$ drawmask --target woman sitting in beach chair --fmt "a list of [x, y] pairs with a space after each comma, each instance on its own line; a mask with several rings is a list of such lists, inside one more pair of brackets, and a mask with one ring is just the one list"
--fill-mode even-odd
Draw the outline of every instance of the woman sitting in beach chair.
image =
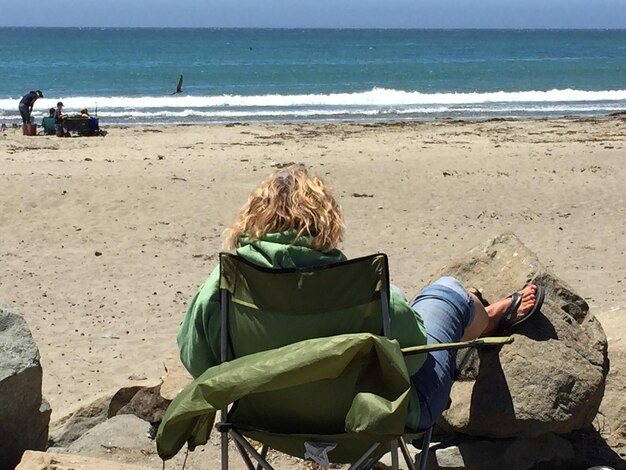
[[[301, 268], [335, 264], [347, 259], [337, 248], [343, 237], [343, 221], [340, 208], [329, 187], [318, 177], [311, 174], [303, 165], [293, 165], [275, 172], [252, 192], [247, 202], [240, 210], [234, 224], [227, 232], [226, 244], [246, 260], [266, 268]], [[391, 335], [403, 348], [428, 344], [449, 343], [474, 339], [485, 334], [493, 334], [528, 318], [539, 309], [543, 300], [543, 290], [534, 285], [528, 285], [513, 295], [485, 307], [479, 298], [465, 289], [456, 278], [444, 277], [425, 287], [410, 304], [396, 287], [392, 286], [390, 299]], [[198, 377], [209, 368], [220, 363], [220, 326], [219, 265], [201, 287], [191, 302], [177, 337], [182, 361], [193, 377]], [[456, 351], [452, 350], [432, 351], [417, 361], [407, 357], [406, 361], [414, 392], [406, 425], [409, 430], [422, 431], [430, 428], [446, 408], [454, 376]]]

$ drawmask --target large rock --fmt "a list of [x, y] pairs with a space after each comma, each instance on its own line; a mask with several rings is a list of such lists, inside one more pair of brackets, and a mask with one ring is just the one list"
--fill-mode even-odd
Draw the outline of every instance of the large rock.
[[80, 406], [67, 415], [52, 423], [51, 422], [48, 444], [51, 447], [66, 447], [92, 428], [99, 424], [104, 422], [108, 417], [108, 412], [112, 394], [108, 393], [95, 399], [93, 402]]
[[546, 286], [546, 296], [543, 308], [533, 317], [513, 330], [515, 342], [500, 349], [482, 349], [471, 351], [451, 391], [451, 405], [439, 421], [443, 428], [475, 436], [500, 438], [519, 437], [531, 438], [550, 433], [564, 434], [591, 425], [601, 403], [608, 371], [607, 340], [598, 320], [590, 313], [587, 303], [558, 278], [543, 267], [535, 255], [523, 245], [514, 234], [506, 234], [495, 238], [483, 246], [473, 249], [463, 258], [446, 266], [440, 274], [453, 275], [466, 285], [479, 288], [485, 298], [493, 300], [503, 297], [531, 282]]
[[143, 385], [130, 385], [113, 392], [106, 393], [97, 398], [93, 402], [82, 405], [65, 416], [51, 424], [48, 444], [52, 447], [65, 448], [93, 428], [105, 422], [116, 415], [129, 414], [151, 423], [156, 423], [161, 420], [164, 412], [170, 402], [160, 396], [161, 380], [149, 382]]
[[131, 414], [151, 423], [156, 423], [160, 422], [170, 402], [163, 398], [160, 393], [161, 387], [160, 379], [158, 382], [141, 385], [130, 386], [121, 388], [112, 398], [108, 410], [108, 417], [125, 414]]
[[626, 463], [626, 395], [624, 391], [626, 387], [626, 335], [624, 335], [623, 320], [625, 312], [618, 308], [597, 315], [608, 335], [610, 368], [603, 400], [599, 410], [598, 416], [594, 424], [597, 430], [607, 442]]
[[547, 435], [540, 438], [484, 440], [473, 438], [462, 439], [454, 446], [438, 449], [434, 452], [435, 458], [431, 468], [446, 469], [498, 470], [502, 469], [513, 470], [528, 470], [536, 468], [541, 464], [545, 464], [543, 468], [567, 468], [568, 462], [574, 458], [574, 451], [570, 442], [558, 436], [552, 435]]
[[44, 450], [47, 444], [48, 428], [51, 411], [47, 402], [42, 399], [42, 371], [39, 359], [39, 352], [24, 318], [0, 303], [0, 469], [13, 469], [19, 462], [24, 451], [28, 449], [37, 450]]
[[145, 451], [153, 448], [154, 444], [150, 437], [151, 424], [133, 415], [128, 414], [116, 416], [96, 426], [88, 431], [69, 445], [66, 450], [70, 453], [97, 456], [105, 456], [111, 454], [113, 450], [117, 452], [124, 451]]
[[[528, 470], [540, 468], [559, 469], [588, 468], [579, 466], [575, 459], [575, 454], [573, 446], [569, 441], [562, 437], [553, 435], [546, 435], [539, 438], [501, 439], [490, 440], [456, 434], [451, 436], [446, 436], [443, 442], [431, 442], [426, 466], [426, 470], [459, 470], [463, 469], [474, 470]], [[377, 470], [390, 470], [392, 466], [390, 453], [386, 453], [380, 460]], [[407, 449], [412, 462], [417, 468], [422, 453], [409, 445]], [[405, 470], [409, 468], [401, 454], [399, 454], [399, 470]]]
[[172, 355], [165, 363], [166, 376], [159, 380], [145, 381], [140, 385], [133, 383], [112, 392], [105, 393], [90, 403], [84, 404], [52, 423], [49, 436], [48, 445], [53, 448], [62, 450], [70, 447], [72, 443], [97, 426], [118, 415], [133, 415], [140, 419], [153, 425], [149, 432], [155, 430], [172, 398], [192, 380], [176, 356]]

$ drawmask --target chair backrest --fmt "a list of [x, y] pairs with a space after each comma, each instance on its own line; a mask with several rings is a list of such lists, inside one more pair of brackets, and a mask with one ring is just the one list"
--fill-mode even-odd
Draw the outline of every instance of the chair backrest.
[[[309, 268], [283, 269], [263, 268], [235, 255], [222, 253], [220, 257], [220, 282], [222, 310], [222, 355], [228, 360], [284, 346], [304, 340], [353, 333], [367, 333], [382, 335], [389, 330], [389, 283], [387, 258], [383, 253], [331, 265]], [[279, 433], [303, 433], [336, 434], [344, 432], [344, 419], [356, 393], [376, 387], [376, 378], [366, 379], [367, 364], [362, 368], [344, 372], [335, 379], [305, 384], [278, 392], [254, 394], [238, 401], [229, 416], [231, 422]]]
[[[223, 252], [220, 256], [220, 288], [227, 293], [227, 303], [228, 345], [233, 358], [283, 346], [303, 340], [349, 333], [362, 333], [383, 334], [385, 318], [388, 313], [389, 280], [386, 254], [378, 254], [330, 265], [309, 268], [275, 269], [261, 267], [238, 256]], [[381, 299], [385, 300], [385, 305], [381, 305]]]
[[55, 131], [55, 117], [45, 116], [42, 120], [42, 126], [45, 133], [54, 133]]

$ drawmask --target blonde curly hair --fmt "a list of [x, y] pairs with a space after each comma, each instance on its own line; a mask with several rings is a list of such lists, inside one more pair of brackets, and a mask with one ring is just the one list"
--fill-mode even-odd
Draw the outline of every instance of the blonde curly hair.
[[340, 207], [331, 192], [330, 188], [317, 176], [310, 173], [304, 165], [294, 164], [276, 171], [253, 190], [244, 206], [239, 210], [235, 222], [226, 232], [225, 247], [229, 249], [237, 248], [241, 237], [246, 236], [252, 239], [260, 239], [266, 234], [292, 230], [296, 232], [293, 243], [303, 236], [313, 237], [312, 247], [322, 251], [328, 251], [336, 248], [343, 238], [344, 227]]

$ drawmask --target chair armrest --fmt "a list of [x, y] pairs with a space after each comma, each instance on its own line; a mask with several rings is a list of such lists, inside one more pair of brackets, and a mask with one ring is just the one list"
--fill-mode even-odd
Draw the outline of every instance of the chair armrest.
[[478, 338], [470, 341], [450, 343], [441, 343], [410, 347], [401, 349], [403, 356], [426, 353], [433, 351], [444, 350], [462, 349], [467, 348], [493, 346], [513, 343], [514, 339], [512, 336], [506, 336], [504, 337], [488, 337]]

